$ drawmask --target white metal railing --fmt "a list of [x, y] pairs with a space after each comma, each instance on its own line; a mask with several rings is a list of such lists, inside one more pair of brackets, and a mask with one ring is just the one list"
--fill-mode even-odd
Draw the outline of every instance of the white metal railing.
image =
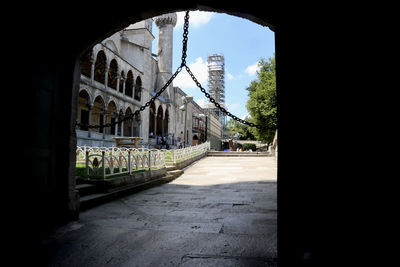
[[131, 174], [138, 171], [159, 169], [165, 167], [166, 161], [176, 163], [189, 159], [207, 152], [210, 148], [210, 143], [207, 142], [200, 145], [179, 149], [168, 150], [164, 149], [159, 150], [155, 149], [139, 148], [141, 149], [131, 148], [105, 147], [100, 147], [78, 146], [76, 152], [76, 161], [77, 163], [85, 166], [85, 177], [96, 177], [104, 179], [111, 176], [121, 174]]
[[196, 146], [192, 146], [180, 149], [176, 149], [172, 150], [173, 155], [171, 158], [174, 160], [170, 160], [175, 163], [183, 161], [205, 153], [210, 150], [210, 142], [206, 142], [204, 143]]
[[111, 176], [121, 174], [131, 174], [138, 171], [159, 169], [165, 167], [165, 155], [161, 151], [154, 149], [149, 149], [145, 148], [139, 149], [126, 148], [108, 147], [92, 147], [85, 146], [81, 147], [77, 147], [77, 163], [80, 164], [84, 163], [85, 169], [85, 177], [96, 177], [104, 179]]

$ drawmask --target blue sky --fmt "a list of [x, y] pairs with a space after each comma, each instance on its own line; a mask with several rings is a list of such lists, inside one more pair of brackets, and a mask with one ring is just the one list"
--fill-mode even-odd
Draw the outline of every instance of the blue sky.
[[[248, 99], [246, 88], [250, 85], [251, 81], [256, 79], [257, 62], [262, 58], [267, 59], [272, 56], [275, 51], [274, 38], [274, 33], [268, 28], [252, 22], [248, 20], [222, 13], [192, 11], [190, 13], [187, 57], [186, 62], [203, 87], [208, 90], [207, 83], [207, 56], [214, 54], [220, 54], [224, 55], [225, 61], [225, 100], [228, 110], [233, 114], [241, 118], [243, 118], [248, 112], [245, 106]], [[183, 71], [176, 77], [173, 83], [180, 88], [187, 94], [193, 96], [195, 101], [203, 106], [206, 98], [196, 86], [187, 73]], [[177, 25], [174, 29], [173, 52], [173, 73], [181, 63], [183, 23], [184, 12], [179, 12]], [[158, 28], [154, 25], [153, 30], [153, 34], [157, 37]], [[153, 44], [153, 50], [155, 54], [157, 50], [157, 40]]]

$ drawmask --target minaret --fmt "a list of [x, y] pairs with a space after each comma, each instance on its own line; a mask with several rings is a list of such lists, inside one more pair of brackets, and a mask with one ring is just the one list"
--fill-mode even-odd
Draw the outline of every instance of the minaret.
[[[154, 19], [155, 23], [159, 29], [158, 34], [158, 49], [157, 53], [158, 57], [158, 65], [159, 71], [157, 74], [157, 82], [156, 87], [157, 91], [169, 80], [172, 75], [173, 35], [173, 29], [176, 24], [177, 20], [177, 13], [170, 13], [159, 16]], [[173, 85], [171, 84], [168, 88], [161, 96], [166, 99], [170, 99], [170, 101], [173, 101]]]

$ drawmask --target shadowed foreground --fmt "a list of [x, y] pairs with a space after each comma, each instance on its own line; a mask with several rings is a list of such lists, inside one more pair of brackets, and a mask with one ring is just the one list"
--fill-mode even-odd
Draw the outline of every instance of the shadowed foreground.
[[71, 223], [61, 228], [53, 236], [42, 242], [42, 265], [69, 266], [276, 266], [277, 248], [276, 162], [273, 157], [243, 158], [207, 157], [186, 169], [184, 174], [171, 183], [152, 188], [94, 208], [81, 213], [79, 221]]

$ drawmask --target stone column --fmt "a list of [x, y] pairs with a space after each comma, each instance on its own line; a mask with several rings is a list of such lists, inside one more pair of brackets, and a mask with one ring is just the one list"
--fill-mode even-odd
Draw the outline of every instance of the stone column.
[[154, 133], [153, 137], [157, 138], [157, 113], [155, 113], [154, 116], [154, 121], [153, 125], [154, 127], [153, 126], [154, 132]]
[[[102, 112], [103, 110], [103, 125], [107, 123], [107, 120], [106, 115], [107, 111], [106, 107], [103, 107]], [[107, 128], [103, 127], [103, 139], [107, 138], [106, 137], [106, 129]]]
[[[124, 121], [121, 121], [121, 132], [120, 136], [123, 137], [124, 135]], [[122, 119], [124, 116], [123, 112], [121, 115]]]
[[125, 77], [124, 79], [123, 77], [123, 90], [122, 94], [125, 95], [126, 81]]
[[[159, 73], [157, 73], [157, 81], [156, 90], [158, 91], [168, 80], [172, 74], [172, 66], [173, 44], [173, 29], [176, 24], [177, 20], [177, 13], [170, 13], [159, 16], [154, 19], [155, 23], [159, 29], [158, 36], [158, 50], [157, 55], [158, 61]], [[172, 99], [172, 96], [169, 95], [173, 93], [173, 88], [172, 83], [165, 92], [161, 95], [166, 99]]]
[[134, 80], [132, 87], [132, 98], [135, 99], [135, 93], [136, 87], [135, 89], [136, 85], [135, 87], [136, 84]]
[[120, 80], [121, 77], [120, 74], [117, 74], [117, 80], [116, 91], [119, 92]]
[[114, 132], [115, 137], [116, 136], [118, 136], [118, 121], [119, 117], [118, 113], [116, 113], [114, 129], [115, 134]]
[[107, 84], [108, 86], [108, 77], [109, 65], [106, 65], [105, 70], [105, 81], [104, 83], [106, 91], [108, 88]]
[[92, 53], [91, 62], [91, 75], [90, 80], [91, 78], [91, 82], [93, 85], [94, 79], [95, 63], [95, 59], [93, 54]]
[[[88, 111], [88, 123], [90, 126], [91, 122], [91, 111], [93, 106], [92, 105], [88, 103], [87, 105]], [[88, 126], [88, 136], [90, 139], [91, 135], [91, 130]]]
[[161, 136], [163, 137], [165, 135], [164, 130], [165, 130], [164, 127], [164, 117], [161, 117]]

